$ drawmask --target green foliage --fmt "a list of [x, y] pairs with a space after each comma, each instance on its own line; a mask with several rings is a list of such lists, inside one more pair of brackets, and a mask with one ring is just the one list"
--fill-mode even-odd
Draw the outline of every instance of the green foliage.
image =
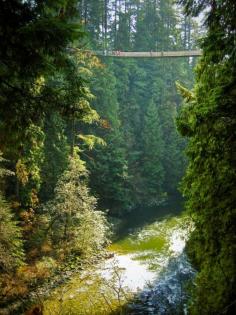
[[106, 144], [106, 143], [102, 138], [94, 136], [95, 135], [84, 135], [80, 134], [78, 137], [84, 142], [85, 146], [86, 146], [90, 149], [88, 150], [94, 149], [92, 148], [96, 145], [100, 145], [105, 146]]
[[41, 169], [44, 158], [43, 150], [44, 142], [44, 134], [41, 127], [32, 124], [25, 132], [24, 147], [24, 152], [19, 158], [16, 164], [16, 173], [18, 181], [21, 183], [21, 191], [19, 192], [22, 205], [30, 207], [30, 206], [34, 207], [37, 206], [38, 202], [34, 197], [40, 190], [41, 182]]
[[[14, 175], [14, 172], [11, 171], [3, 167], [0, 167], [0, 180], [1, 180], [6, 176]], [[8, 161], [1, 156], [3, 155], [1, 151], [0, 152], [0, 165], [5, 162], [6, 162]]]
[[[78, 1], [74, 0], [46, 1], [0, 1], [0, 60], [0, 147], [8, 161], [11, 171], [0, 170], [0, 174], [9, 174], [14, 170], [15, 176], [1, 181], [1, 188], [12, 206], [12, 214], [4, 197], [0, 199], [0, 214], [3, 225], [0, 229], [2, 267], [14, 271], [23, 260], [23, 244], [26, 257], [26, 265], [19, 269], [14, 280], [11, 275], [7, 276], [3, 299], [17, 299], [27, 294], [27, 286], [35, 288], [59, 268], [63, 269], [70, 258], [77, 262], [98, 255], [107, 243], [107, 224], [104, 214], [97, 210], [97, 199], [90, 194], [88, 182], [92, 189], [92, 194], [99, 196], [99, 208], [108, 209], [112, 215], [122, 215], [132, 207], [145, 203], [155, 205], [164, 192], [174, 193], [183, 165], [182, 151], [184, 144], [176, 134], [174, 122], [179, 101], [173, 82], [178, 79], [191, 85], [191, 71], [194, 61], [163, 61], [107, 60], [105, 65], [101, 65], [98, 59], [76, 48], [84, 46], [84, 33], [82, 25], [89, 30], [88, 38], [92, 40], [91, 45], [97, 49], [150, 49], [192, 48], [194, 44], [190, 37], [193, 24], [185, 22], [185, 40], [177, 25], [182, 18], [177, 9], [173, 7], [171, 1], [150, 1], [150, 3], [130, 0], [102, 1]], [[78, 154], [86, 158], [88, 171]], [[8, 247], [6, 258], [2, 253]], [[24, 241], [20, 242], [22, 232]]]
[[57, 289], [49, 300], [44, 303], [44, 309], [45, 315], [53, 314], [57, 315], [61, 314], [80, 315], [88, 314], [92, 315], [117, 314], [127, 314], [126, 310], [128, 309], [127, 305], [133, 296], [132, 292], [124, 285], [124, 278], [123, 271], [115, 261], [109, 268], [110, 277], [104, 278], [102, 274], [100, 274], [94, 266], [90, 266], [86, 273], [78, 275], [71, 281], [67, 285]]
[[53, 198], [55, 186], [60, 176], [66, 168], [68, 163], [69, 147], [68, 140], [65, 133], [66, 124], [58, 114], [52, 113], [47, 116], [45, 120], [44, 127], [45, 141], [44, 139], [43, 154], [44, 158], [43, 163], [41, 166], [41, 180], [40, 193], [39, 195], [44, 202], [48, 200]]
[[[75, 156], [77, 125], [99, 123], [99, 115], [89, 104], [93, 98], [88, 82], [94, 68], [98, 66], [98, 60], [72, 47], [82, 45], [84, 37], [78, 13], [78, 0], [46, 1], [14, 1], [0, 1], [0, 60], [0, 147], [10, 166], [10, 171], [0, 168], [0, 175], [16, 174], [8, 179], [0, 180], [1, 188], [7, 201], [0, 194], [0, 268], [6, 270], [1, 285], [1, 298], [6, 305], [11, 302], [15, 308], [21, 298], [29, 293], [27, 286], [33, 290], [48, 278], [59, 268], [64, 268], [69, 256], [73, 255], [85, 258], [99, 254], [106, 242], [107, 225], [104, 215], [96, 209], [96, 199], [90, 195], [87, 183], [87, 174], [85, 165]], [[94, 143], [104, 143], [100, 138], [91, 135], [85, 139], [90, 146]], [[23, 247], [24, 247], [26, 264], [17, 271], [17, 267], [24, 261]], [[12, 205], [12, 212], [7, 204]]]
[[141, 204], [145, 203], [145, 198], [148, 205], [154, 205], [159, 203], [162, 198], [162, 188], [164, 176], [164, 172], [162, 163], [163, 159], [163, 145], [164, 147], [163, 138], [158, 111], [156, 104], [151, 100], [147, 108], [146, 114], [144, 118], [143, 137], [143, 163], [141, 164], [141, 168], [143, 172], [144, 183], [144, 188], [142, 191], [148, 195], [144, 196], [144, 200], [141, 200]]
[[[103, 58], [105, 66], [96, 70], [92, 86], [92, 93], [96, 96], [93, 101], [93, 105], [101, 117], [103, 123], [84, 130], [84, 134], [91, 133], [97, 134], [107, 142], [107, 147], [97, 147], [91, 152], [83, 152], [86, 159], [91, 176], [90, 182], [93, 191], [99, 198], [99, 204], [105, 209], [109, 208], [112, 215], [123, 215], [132, 208], [142, 205], [158, 205], [168, 195], [177, 194], [177, 187], [184, 170], [186, 162], [182, 153], [186, 142], [178, 135], [175, 124], [180, 98], [176, 94], [175, 81], [179, 79], [191, 87], [192, 81], [192, 67], [196, 61], [167, 59], [144, 60]], [[81, 14], [86, 20], [86, 25], [91, 37], [91, 44], [94, 49], [145, 51], [189, 49], [196, 45], [192, 36], [195, 27], [192, 19], [185, 20], [178, 9], [173, 7], [171, 1], [147, 1], [139, 2], [127, 0], [121, 1], [116, 0], [96, 3], [85, 0], [80, 6]], [[177, 27], [180, 23], [184, 25], [184, 32]], [[150, 107], [150, 102], [154, 103], [151, 111]]]
[[49, 216], [49, 225], [47, 229], [48, 236], [56, 248], [59, 256], [66, 254], [68, 255], [73, 254], [86, 256], [95, 255], [102, 249], [107, 240], [107, 227], [105, 218], [103, 213], [96, 210], [96, 199], [90, 195], [89, 190], [86, 184], [87, 172], [84, 164], [77, 155], [73, 155], [75, 156], [70, 158], [68, 167], [64, 172], [57, 184], [55, 190], [55, 196], [53, 200], [46, 205], [44, 210]]
[[187, 103], [188, 103], [194, 99], [194, 94], [183, 86], [177, 81], [176, 84], [177, 90], [181, 95]]
[[168, 102], [160, 107], [161, 127], [162, 131], [164, 135], [164, 151], [162, 163], [165, 173], [164, 181], [163, 186], [165, 190], [170, 194], [176, 194], [176, 190], [183, 175], [186, 165], [186, 161], [185, 157], [183, 153], [185, 148], [186, 143], [178, 134], [176, 126], [177, 107], [175, 103]]
[[[4, 195], [5, 191], [5, 177], [10, 175], [14, 175], [14, 173], [6, 169], [0, 165], [0, 180], [1, 184], [0, 191], [0, 291], [1, 301], [0, 305], [4, 304], [7, 296], [12, 294], [12, 283], [16, 290], [17, 285], [14, 286], [14, 282], [13, 277], [17, 271], [18, 268], [24, 265], [25, 259], [25, 254], [23, 244], [22, 230], [19, 226], [19, 222], [15, 218], [12, 212], [8, 203], [5, 199]], [[0, 164], [7, 161], [2, 157], [2, 153], [0, 151]]]
[[116, 131], [106, 137], [107, 146], [103, 148], [97, 148], [94, 153], [94, 159], [90, 160], [88, 164], [91, 172], [91, 186], [99, 195], [102, 199], [100, 205], [105, 209], [109, 209], [111, 214], [118, 215], [122, 215], [122, 211], [129, 209], [131, 201], [129, 195], [127, 163], [125, 156], [125, 151], [122, 147], [122, 135], [120, 131]]
[[[40, 5], [37, 1], [33, 6], [27, 1], [24, 2], [15, 0], [10, 2], [1, 1], [1, 40], [2, 44], [1, 55], [1, 64], [3, 69], [1, 72], [1, 115], [3, 122], [11, 121], [11, 124], [3, 125], [6, 131], [20, 133], [20, 129], [23, 123], [26, 129], [31, 122], [36, 123], [43, 115], [49, 103], [57, 99], [58, 86], [54, 87], [50, 84], [50, 79], [55, 73], [60, 71], [66, 67], [71, 67], [70, 60], [65, 52], [66, 46], [77, 37], [81, 35], [78, 24], [70, 23], [68, 18], [62, 18], [57, 14], [63, 6], [62, 2], [56, 7], [45, 1]], [[37, 80], [41, 79], [40, 89]], [[73, 7], [76, 3], [74, 2], [69, 6]], [[54, 109], [56, 110], [55, 103], [53, 103]], [[69, 9], [68, 6], [62, 9]]]
[[[185, 104], [178, 120], [179, 131], [190, 139], [187, 150], [189, 165], [182, 186], [183, 193], [187, 200], [186, 207], [192, 214], [196, 227], [188, 244], [188, 252], [199, 272], [196, 279], [196, 286], [193, 290], [190, 306], [190, 314], [235, 314], [235, 225], [236, 205], [235, 194], [236, 189], [235, 182], [235, 154], [236, 150], [235, 131], [236, 124], [235, 113], [235, 60], [234, 52], [230, 50], [235, 40], [235, 25], [233, 21], [236, 12], [235, 1], [226, 1], [222, 2], [212, 2], [207, 13], [208, 17], [207, 22], [208, 30], [207, 35], [203, 42], [203, 50], [204, 54], [196, 70], [197, 75], [193, 98], [190, 99], [190, 104]], [[194, 13], [202, 8], [203, 2], [199, 1], [187, 1], [186, 9]]]
[[13, 219], [13, 215], [6, 201], [0, 195], [0, 268], [3, 273], [11, 271], [23, 264], [24, 260], [23, 244], [22, 239], [22, 234], [17, 221]]
[[[5, 275], [5, 272], [9, 272], [13, 270], [17, 267], [23, 264], [24, 258], [23, 246], [21, 229], [19, 228], [18, 223], [14, 218], [9, 206], [3, 196], [1, 191], [0, 194], [0, 269]], [[4, 176], [13, 175], [10, 171], [0, 166], [0, 179], [2, 180]], [[0, 163], [5, 162], [0, 151]], [[0, 283], [2, 280], [0, 277]]]
[[106, 146], [96, 146], [93, 151], [87, 153], [87, 162], [90, 173], [90, 185], [93, 190], [93, 192], [99, 196], [99, 206], [105, 209], [109, 209], [110, 213], [118, 215], [130, 207], [131, 201], [129, 194], [126, 152], [125, 153], [124, 144], [123, 133], [120, 129], [119, 108], [116, 91], [116, 80], [112, 68], [104, 67], [95, 72], [95, 77], [93, 81], [93, 87], [92, 91], [96, 96], [93, 102], [93, 105], [102, 118], [99, 125], [89, 131], [98, 135], [105, 141]]

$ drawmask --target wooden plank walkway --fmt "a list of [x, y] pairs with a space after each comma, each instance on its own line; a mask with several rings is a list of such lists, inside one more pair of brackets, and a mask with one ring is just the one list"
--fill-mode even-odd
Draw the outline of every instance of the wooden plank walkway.
[[203, 51], [199, 50], [192, 50], [190, 51], [186, 50], [184, 51], [170, 51], [156, 52], [152, 51], [148, 52], [134, 52], [114, 51], [109, 51], [105, 52], [101, 51], [95, 51], [91, 53], [100, 56], [114, 57], [131, 58], [151, 58], [180, 57], [190, 57], [201, 56]]

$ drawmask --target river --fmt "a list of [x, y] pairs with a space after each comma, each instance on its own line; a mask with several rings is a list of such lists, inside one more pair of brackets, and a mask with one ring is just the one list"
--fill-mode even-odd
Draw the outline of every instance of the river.
[[179, 211], [179, 206], [174, 206], [170, 203], [166, 206], [158, 209], [140, 210], [127, 216], [127, 222], [119, 231], [120, 236], [108, 249], [111, 254], [110, 258], [95, 266], [90, 266], [68, 284], [57, 290], [53, 297], [45, 303], [45, 315], [82, 315], [87, 314], [91, 315], [122, 314], [157, 314], [161, 315], [186, 314], [186, 305], [188, 298], [186, 286], [192, 281], [195, 273], [186, 256], [184, 249], [186, 241], [193, 226], [191, 220]]

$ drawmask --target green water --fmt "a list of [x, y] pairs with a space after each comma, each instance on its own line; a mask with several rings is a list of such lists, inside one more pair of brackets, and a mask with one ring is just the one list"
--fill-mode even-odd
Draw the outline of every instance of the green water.
[[134, 229], [131, 233], [121, 238], [110, 246], [110, 249], [123, 254], [128, 253], [147, 251], [148, 250], [159, 251], [166, 247], [167, 243], [167, 236], [169, 236], [170, 230], [180, 225], [182, 221], [182, 217], [176, 217], [168, 216], [168, 217], [157, 220], [153, 223], [148, 223], [143, 226], [139, 228]]

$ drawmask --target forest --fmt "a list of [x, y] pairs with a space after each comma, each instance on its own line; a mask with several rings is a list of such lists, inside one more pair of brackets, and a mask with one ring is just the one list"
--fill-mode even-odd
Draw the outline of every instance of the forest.
[[[51, 315], [116, 314], [201, 315], [236, 314], [235, 274], [236, 170], [236, 1], [229, 0], [0, 0], [0, 314]], [[201, 57], [122, 58], [122, 52], [149, 52], [188, 51], [201, 50]], [[122, 277], [126, 271], [125, 277], [137, 283], [135, 290]], [[108, 264], [112, 265], [111, 278], [104, 274]], [[138, 283], [138, 273], [143, 274], [145, 284]]]

